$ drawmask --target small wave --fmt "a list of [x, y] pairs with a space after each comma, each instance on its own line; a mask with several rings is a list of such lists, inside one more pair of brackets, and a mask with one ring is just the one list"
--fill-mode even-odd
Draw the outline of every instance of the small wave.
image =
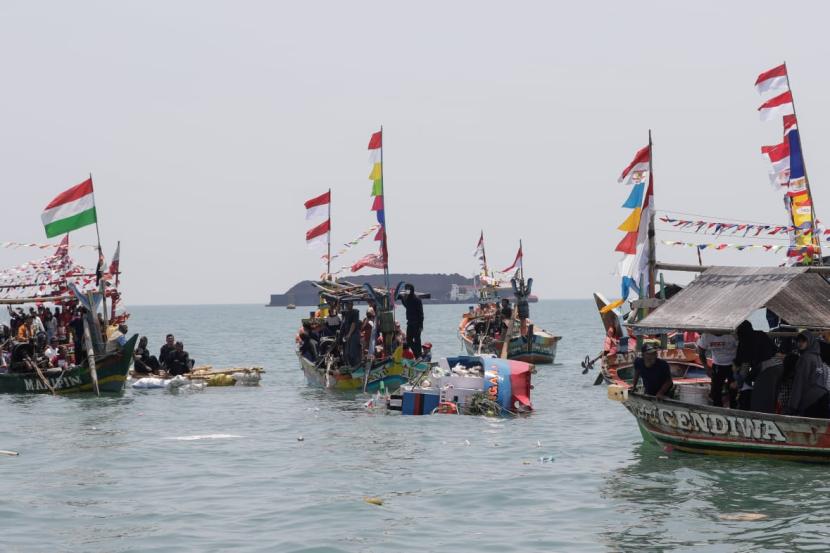
[[206, 435], [197, 435], [185, 436], [167, 437], [163, 439], [185, 441], [201, 440], [212, 439], [224, 439], [241, 438], [244, 436], [229, 434], [210, 434]]

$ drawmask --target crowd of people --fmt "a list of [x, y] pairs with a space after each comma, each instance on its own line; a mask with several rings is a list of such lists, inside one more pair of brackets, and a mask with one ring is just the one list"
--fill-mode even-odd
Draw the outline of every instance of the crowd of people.
[[[499, 303], [482, 302], [476, 307], [471, 306], [467, 315], [471, 326], [473, 343], [476, 347], [482, 342], [500, 341], [512, 332], [511, 327], [514, 320], [514, 306], [508, 298], [502, 298]], [[533, 332], [532, 327], [529, 323], [529, 308], [526, 301], [519, 301], [516, 305], [516, 318], [519, 322], [519, 328], [518, 335], [526, 339], [528, 335], [532, 336]]]
[[406, 332], [402, 328], [400, 322], [395, 321], [390, 343], [386, 344], [384, 335], [381, 331], [376, 313], [377, 305], [369, 301], [363, 319], [352, 301], [322, 300], [313, 316], [305, 320], [297, 336], [298, 347], [301, 355], [313, 363], [326, 354], [332, 354], [341, 361], [341, 365], [348, 368], [356, 368], [362, 365], [367, 358], [383, 359], [401, 347], [404, 358], [431, 361], [431, 344], [421, 342], [424, 319], [422, 300], [418, 297], [412, 284], [405, 284], [404, 293], [398, 296], [406, 312]]
[[[8, 307], [9, 325], [0, 325], [0, 371], [27, 371], [32, 369], [30, 363], [35, 363], [40, 368], [64, 368], [82, 363], [87, 355], [87, 349], [84, 345], [84, 324], [83, 319], [87, 313], [86, 309], [73, 301], [51, 308], [42, 304], [27, 309]], [[128, 330], [126, 324], [106, 325], [99, 313], [100, 343], [111, 349], [123, 344]]]
[[[699, 357], [711, 379], [709, 396], [712, 405], [744, 410], [830, 419], [830, 343], [814, 333], [805, 330], [775, 339], [766, 332], [754, 329], [750, 321], [743, 321], [734, 334], [718, 333], [702, 333], [696, 342]], [[642, 346], [642, 356], [635, 360], [633, 388], [642, 377], [644, 393], [660, 397], [670, 395], [673, 385], [669, 364], [658, 357], [659, 346], [650, 342]]]

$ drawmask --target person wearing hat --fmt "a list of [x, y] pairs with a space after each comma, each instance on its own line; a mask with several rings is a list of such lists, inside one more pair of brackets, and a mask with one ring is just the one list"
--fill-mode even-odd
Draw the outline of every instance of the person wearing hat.
[[635, 389], [641, 376], [643, 380], [643, 391], [645, 394], [655, 396], [659, 398], [665, 397], [673, 385], [670, 368], [666, 361], [658, 358], [658, 350], [657, 346], [651, 343], [647, 343], [642, 348], [642, 356], [634, 360], [634, 376], [632, 382], [631, 389]]
[[421, 360], [425, 362], [431, 362], [432, 357], [431, 352], [432, 348], [432, 344], [429, 342], [425, 342], [422, 346], [422, 353]]

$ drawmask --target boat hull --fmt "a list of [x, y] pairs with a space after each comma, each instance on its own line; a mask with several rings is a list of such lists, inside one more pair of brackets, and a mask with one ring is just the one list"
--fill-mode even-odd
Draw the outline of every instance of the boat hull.
[[[507, 359], [523, 362], [536, 365], [543, 364], [554, 364], [558, 343], [561, 337], [551, 335], [546, 332], [542, 334], [538, 333], [534, 335], [533, 343], [529, 346], [522, 337], [513, 338], [508, 346]], [[484, 353], [500, 356], [503, 348], [503, 342], [496, 341], [488, 348], [478, 351], [478, 346], [474, 344], [471, 336], [462, 331], [460, 337], [468, 355], [475, 356]]]
[[[393, 358], [372, 367], [366, 387], [367, 392], [374, 392], [380, 390], [381, 382], [386, 390], [395, 391], [402, 385], [410, 381], [429, 367], [429, 363], [412, 363], [406, 360], [396, 362]], [[299, 362], [309, 386], [347, 392], [360, 392], [364, 390], [365, 374], [364, 368], [348, 374], [331, 374], [327, 375], [325, 367], [319, 367], [298, 353]]]
[[[100, 393], [106, 393], [117, 394], [123, 391], [129, 370], [133, 360], [133, 353], [135, 345], [138, 339], [138, 335], [134, 335], [120, 351], [107, 354], [96, 361], [96, 371]], [[80, 366], [67, 370], [61, 375], [45, 374], [46, 377], [56, 394], [67, 395], [69, 394], [94, 391], [91, 375], [88, 366]], [[36, 373], [0, 373], [0, 393], [36, 394], [51, 393], [50, 389], [40, 378]]]
[[636, 419], [644, 437], [677, 450], [692, 453], [826, 463], [830, 461], [830, 420], [787, 416], [735, 410], [705, 405], [699, 405], [631, 393], [622, 403]]

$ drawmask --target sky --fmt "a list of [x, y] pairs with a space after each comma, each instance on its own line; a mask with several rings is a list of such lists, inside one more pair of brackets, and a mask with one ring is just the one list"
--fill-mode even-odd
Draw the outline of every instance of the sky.
[[[319, 250], [306, 249], [303, 201], [332, 188], [333, 246], [352, 240], [372, 224], [367, 144], [370, 134], [383, 125], [385, 185], [391, 271], [475, 274], [478, 268], [472, 253], [483, 229], [490, 262], [498, 268], [511, 264], [520, 239], [524, 245], [526, 275], [535, 277], [534, 293], [543, 298], [589, 298], [594, 290], [617, 295], [620, 281], [614, 274], [628, 190], [615, 180], [653, 130], [656, 208], [734, 220], [787, 224], [781, 198], [769, 185], [759, 146], [780, 142], [780, 122], [759, 122], [756, 75], [787, 60], [817, 214], [830, 213], [830, 158], [818, 154], [830, 149], [830, 75], [825, 69], [830, 43], [823, 41], [829, 9], [823, 2], [776, 2], [505, 2], [471, 1], [443, 2], [112, 1], [7, 1], [0, 4], [0, 49], [3, 53], [0, 123], [0, 178], [3, 201], [0, 241], [46, 242], [39, 214], [56, 194], [93, 174], [104, 254], [122, 242], [122, 291], [127, 304], [267, 303], [269, 296], [324, 271]], [[781, 254], [703, 251], [704, 263], [756, 265], [781, 263]], [[40, 249], [0, 249], [0, 266], [9, 267], [43, 255]], [[659, 260], [696, 264], [694, 249], [658, 245]], [[666, 232], [658, 224], [658, 239], [708, 243], [728, 240]], [[366, 240], [334, 263], [348, 264], [377, 247]], [[74, 244], [95, 243], [94, 227], [71, 233]], [[78, 261], [94, 267], [95, 254], [83, 249], [74, 252]]]

